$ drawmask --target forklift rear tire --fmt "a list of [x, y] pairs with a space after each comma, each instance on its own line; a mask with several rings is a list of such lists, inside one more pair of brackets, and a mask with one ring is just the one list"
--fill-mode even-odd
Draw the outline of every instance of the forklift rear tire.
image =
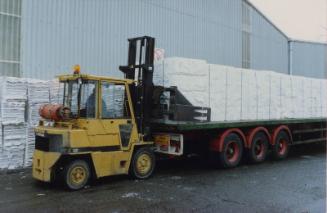
[[67, 188], [71, 190], [78, 190], [83, 188], [88, 182], [90, 178], [90, 168], [87, 162], [83, 160], [73, 160], [66, 166], [65, 167], [63, 173], [64, 183]]
[[151, 149], [146, 147], [142, 147], [142, 148], [136, 150], [133, 155], [129, 171], [130, 176], [137, 179], [146, 179], [150, 177], [153, 173], [155, 166], [155, 157], [154, 153]]

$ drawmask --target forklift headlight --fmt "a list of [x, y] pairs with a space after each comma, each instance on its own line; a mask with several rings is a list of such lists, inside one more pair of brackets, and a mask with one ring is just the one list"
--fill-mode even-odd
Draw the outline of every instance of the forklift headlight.
[[49, 152], [60, 152], [62, 151], [63, 143], [63, 136], [61, 135], [49, 135]]

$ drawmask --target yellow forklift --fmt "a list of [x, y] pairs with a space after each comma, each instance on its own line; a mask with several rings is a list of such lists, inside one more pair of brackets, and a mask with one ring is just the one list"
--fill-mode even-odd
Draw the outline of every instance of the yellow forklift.
[[46, 182], [51, 182], [58, 180], [71, 190], [77, 190], [83, 188], [92, 177], [96, 178], [113, 175], [129, 174], [135, 178], [144, 179], [150, 177], [154, 170], [155, 160], [153, 141], [149, 133], [149, 118], [152, 107], [153, 81], [153, 63], [155, 39], [151, 37], [146, 36], [129, 39], [128, 65], [119, 67], [126, 79], [120, 79], [81, 74], [79, 66], [75, 66], [74, 74], [58, 76], [63, 92], [62, 104], [50, 104], [42, 106], [39, 113], [43, 119], [35, 130], [35, 150], [33, 158], [33, 177], [38, 180]]

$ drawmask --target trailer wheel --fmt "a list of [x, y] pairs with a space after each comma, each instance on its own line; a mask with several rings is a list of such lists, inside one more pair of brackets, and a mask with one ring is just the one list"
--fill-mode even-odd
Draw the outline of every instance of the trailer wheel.
[[68, 164], [64, 169], [63, 173], [64, 183], [67, 188], [71, 190], [78, 190], [84, 187], [88, 182], [90, 178], [90, 168], [87, 162], [83, 160], [74, 160]]
[[140, 179], [145, 179], [150, 177], [153, 173], [155, 166], [155, 156], [152, 150], [146, 147], [138, 149], [137, 149], [133, 155], [129, 171], [129, 173], [133, 178]]
[[273, 148], [273, 151], [272, 149], [274, 159], [279, 160], [285, 159], [287, 157], [289, 150], [290, 138], [287, 132], [285, 131], [280, 131], [277, 135]]
[[239, 164], [242, 157], [243, 151], [243, 144], [241, 139], [236, 133], [232, 133], [225, 137], [225, 138], [223, 142], [223, 148], [222, 152], [219, 153], [219, 158], [221, 163], [224, 168], [231, 168], [235, 167]]
[[259, 130], [254, 136], [251, 142], [251, 146], [248, 152], [248, 154], [249, 158], [252, 163], [259, 163], [263, 162], [266, 158], [268, 149], [269, 141], [268, 137], [267, 136], [264, 132], [260, 131]]

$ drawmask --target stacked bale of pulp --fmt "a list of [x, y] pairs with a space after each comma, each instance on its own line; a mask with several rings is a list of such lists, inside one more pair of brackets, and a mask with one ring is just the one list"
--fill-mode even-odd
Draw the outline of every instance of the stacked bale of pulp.
[[292, 76], [271, 71], [242, 69], [233, 67], [209, 64], [202, 60], [198, 60], [181, 58], [168, 58], [161, 61], [157, 62], [154, 74], [154, 84], [167, 87], [176, 85], [183, 95], [195, 106], [210, 106], [211, 110], [211, 121], [218, 121], [257, 120], [269, 120], [293, 118], [315, 118], [327, 116], [327, 84], [325, 79], [316, 79], [296, 76]]
[[34, 151], [35, 141], [34, 128], [37, 126], [40, 119], [39, 112], [39, 108], [43, 105], [49, 103], [49, 85], [48, 81], [45, 81], [33, 79], [27, 79], [27, 98], [28, 96], [27, 105], [27, 129], [26, 134], [25, 155], [24, 166], [30, 166], [32, 162], [32, 156]]
[[157, 62], [154, 73], [154, 85], [160, 85], [166, 87], [174, 86], [178, 86], [179, 91], [181, 91], [183, 95], [187, 97], [192, 105], [197, 106], [209, 107], [209, 67], [205, 60], [201, 60], [181, 58], [173, 58], [168, 58], [164, 60]]
[[27, 97], [27, 85], [24, 79], [9, 77], [4, 77], [1, 79], [0, 90], [1, 91], [0, 98], [1, 111], [2, 137], [2, 151], [0, 154], [0, 169], [14, 169], [19, 168], [23, 166], [24, 158], [25, 139], [26, 135], [25, 117], [25, 108]]

